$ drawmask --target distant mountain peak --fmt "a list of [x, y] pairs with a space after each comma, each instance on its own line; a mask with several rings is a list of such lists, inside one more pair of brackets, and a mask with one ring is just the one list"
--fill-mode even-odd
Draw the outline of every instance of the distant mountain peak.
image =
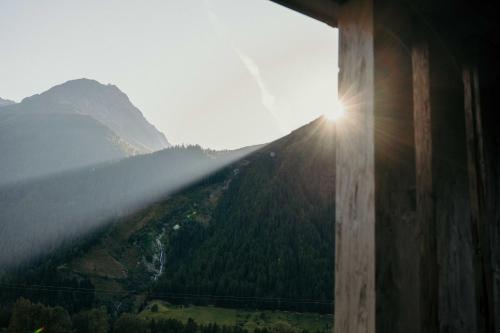
[[145, 154], [161, 150], [170, 146], [164, 135], [145, 119], [140, 110], [133, 105], [125, 93], [113, 85], [105, 85], [91, 79], [76, 79], [56, 86], [42, 93], [25, 98], [19, 103], [10, 103], [0, 108], [0, 121], [1, 129], [0, 152], [3, 158], [0, 164], [0, 185], [49, 175], [98, 163], [107, 162], [139, 154]]
[[11, 105], [17, 103], [13, 101], [12, 100], [4, 99], [3, 99], [0, 97], [0, 107], [7, 106]]
[[111, 84], [106, 85], [92, 79], [83, 78], [73, 80], [57, 85], [42, 93], [24, 99], [23, 102], [30, 103], [54, 104], [59, 105], [63, 104], [72, 106], [75, 112], [90, 116], [108, 127], [124, 140], [140, 152], [147, 153], [167, 148], [170, 144], [162, 133], [155, 128], [152, 124], [147, 121], [140, 110], [132, 104], [128, 96], [115, 85]]
[[103, 84], [96, 80], [92, 79], [84, 78], [78, 79], [73, 79], [57, 85], [51, 88], [42, 94], [49, 94], [59, 92], [69, 91], [76, 90], [81, 93], [85, 94], [94, 93], [114, 93], [118, 92], [125, 95], [117, 86], [109, 83], [107, 84]]

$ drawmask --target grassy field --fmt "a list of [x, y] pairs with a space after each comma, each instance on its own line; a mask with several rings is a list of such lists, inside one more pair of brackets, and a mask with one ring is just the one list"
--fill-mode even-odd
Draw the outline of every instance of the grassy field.
[[[186, 322], [190, 317], [200, 324], [216, 323], [220, 325], [234, 326], [237, 325], [252, 332], [256, 328], [270, 328], [274, 323], [281, 322], [287, 323], [291, 326], [300, 330], [307, 330], [312, 333], [319, 331], [324, 332], [331, 331], [333, 323], [333, 316], [310, 313], [300, 313], [281, 311], [255, 310], [231, 309], [206, 306], [192, 306], [184, 307], [171, 305], [160, 301], [152, 301], [140, 315], [144, 319], [162, 319], [171, 318]], [[159, 311], [155, 312], [151, 312], [152, 305], [157, 305]]]

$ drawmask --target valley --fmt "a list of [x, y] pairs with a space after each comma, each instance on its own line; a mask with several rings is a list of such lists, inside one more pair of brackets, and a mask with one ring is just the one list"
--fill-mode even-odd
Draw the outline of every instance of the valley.
[[[310, 331], [327, 329], [333, 302], [333, 280], [329, 272], [333, 271], [334, 245], [334, 207], [333, 203], [334, 183], [330, 170], [334, 165], [334, 134], [331, 124], [320, 118], [281, 139], [252, 151], [238, 152], [231, 155], [217, 153], [206, 175], [171, 192], [109, 221], [74, 243], [61, 245], [24, 268], [4, 275], [2, 279], [3, 293], [12, 302], [21, 296], [53, 306], [61, 305], [71, 312], [82, 311], [90, 306], [105, 306], [110, 315], [119, 317], [123, 313], [136, 313], [141, 318], [155, 318], [160, 315], [148, 312], [154, 302], [172, 307], [185, 306], [194, 311], [193, 316], [199, 312], [207, 312], [202, 318], [214, 315], [213, 323], [219, 320], [213, 309], [233, 319], [226, 322], [241, 326], [234, 318], [257, 316], [255, 309], [289, 324], [304, 322], [298, 326]], [[116, 176], [116, 166], [112, 164], [90, 174], [90, 178], [110, 176], [107, 169]], [[58, 286], [22, 293], [11, 286], [21, 285]], [[39, 184], [34, 188], [26, 186], [18, 195], [33, 195], [34, 189], [43, 196], [45, 185]], [[286, 313], [319, 313], [318, 325], [309, 323], [305, 315], [290, 315]], [[265, 327], [250, 319], [243, 326], [251, 331]], [[171, 307], [172, 319], [185, 320]], [[63, 203], [74, 195], [68, 191]], [[172, 154], [164, 166], [172, 165]], [[80, 179], [70, 173], [68, 180]], [[180, 149], [178, 154], [193, 153]], [[148, 164], [139, 164], [142, 171]], [[123, 160], [121, 167], [128, 167]], [[57, 183], [66, 181], [62, 177]]]
[[[169, 146], [169, 142], [150, 125], [117, 87], [90, 80], [73, 80], [45, 92], [2, 107], [0, 125], [3, 129], [0, 148], [14, 165], [23, 167], [2, 174], [11, 179], [0, 184], [0, 217], [3, 240], [0, 246], [0, 327], [21, 327], [30, 311], [61, 314], [64, 325], [81, 325], [97, 315], [103, 323], [112, 322], [116, 330], [121, 325], [147, 326], [150, 332], [198, 327], [198, 331], [217, 332], [217, 325], [227, 332], [325, 332], [331, 329], [333, 308], [334, 222], [334, 130], [331, 122], [322, 117], [271, 143], [234, 150], [216, 151], [195, 146]], [[9, 149], [15, 140], [18, 149]]]

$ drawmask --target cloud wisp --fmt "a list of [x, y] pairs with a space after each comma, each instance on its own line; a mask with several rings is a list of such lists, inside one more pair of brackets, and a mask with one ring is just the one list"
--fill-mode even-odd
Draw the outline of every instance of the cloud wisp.
[[217, 34], [224, 40], [225, 40], [240, 60], [243, 65], [254, 80], [259, 88], [261, 98], [261, 102], [263, 105], [274, 119], [281, 133], [285, 135], [288, 131], [284, 128], [279, 116], [279, 108], [275, 97], [271, 92], [266, 83], [256, 62], [247, 54], [237, 47], [224, 26], [210, 6], [209, 0], [205, 0], [204, 3], [209, 20]]

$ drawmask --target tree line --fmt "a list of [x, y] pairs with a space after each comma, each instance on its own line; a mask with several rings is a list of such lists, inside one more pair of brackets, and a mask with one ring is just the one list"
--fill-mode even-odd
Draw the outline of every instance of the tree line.
[[216, 323], [198, 324], [194, 319], [190, 318], [185, 322], [171, 318], [161, 319], [144, 319], [140, 315], [132, 313], [122, 313], [118, 318], [114, 319], [108, 313], [105, 307], [93, 308], [70, 315], [67, 310], [60, 306], [51, 307], [40, 303], [35, 303], [21, 297], [13, 304], [10, 317], [6, 326], [7, 332], [17, 332], [21, 333], [28, 332], [73, 333], [120, 333], [124, 332], [145, 333], [309, 333], [309, 330], [297, 330], [285, 322], [277, 322], [272, 324], [270, 328], [256, 328], [250, 331], [240, 326], [220, 325]]

